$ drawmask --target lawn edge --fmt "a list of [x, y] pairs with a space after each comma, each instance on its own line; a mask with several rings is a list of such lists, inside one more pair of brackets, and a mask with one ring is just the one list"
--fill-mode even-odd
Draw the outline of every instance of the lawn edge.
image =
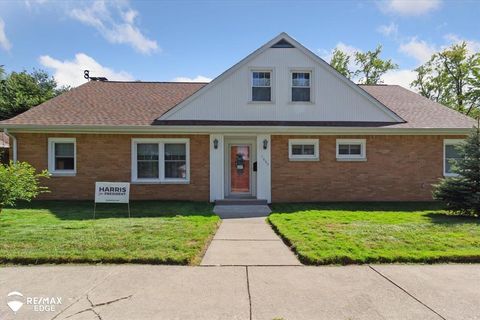
[[213, 233], [207, 238], [202, 249], [196, 256], [192, 258], [188, 265], [191, 266], [196, 266], [200, 265], [200, 264], [216, 234], [223, 220], [219, 218], [216, 223], [216, 228], [215, 228]]

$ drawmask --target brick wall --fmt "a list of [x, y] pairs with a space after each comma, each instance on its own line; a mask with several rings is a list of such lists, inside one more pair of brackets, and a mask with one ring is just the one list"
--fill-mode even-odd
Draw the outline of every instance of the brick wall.
[[[443, 139], [463, 138], [459, 136], [282, 136], [272, 136], [272, 202], [353, 201], [402, 201], [431, 200], [431, 185], [437, 182], [443, 173]], [[48, 137], [76, 137], [77, 145], [77, 175], [73, 177], [52, 177], [42, 183], [50, 188], [51, 193], [42, 195], [41, 199], [94, 199], [94, 181], [131, 181], [131, 139], [152, 137], [161, 138], [190, 138], [190, 184], [148, 184], [131, 186], [131, 199], [186, 200], [209, 201], [209, 135], [135, 135], [121, 134], [117, 135], [103, 134], [32, 134], [18, 133], [18, 160], [28, 162], [40, 170], [48, 167]], [[367, 162], [336, 162], [336, 138], [366, 138]], [[320, 154], [320, 161], [288, 161], [288, 138], [304, 139], [319, 138]]]
[[[346, 201], [403, 201], [432, 200], [431, 191], [431, 185], [437, 182], [443, 175], [443, 138], [461, 138], [463, 137], [427, 136], [288, 136], [272, 136], [272, 202], [279, 202]], [[311, 162], [288, 161], [288, 138], [319, 139], [320, 160]], [[336, 161], [336, 138], [365, 138], [367, 162], [342, 162]]]
[[47, 185], [52, 192], [41, 195], [40, 199], [70, 199], [93, 200], [94, 194], [94, 181], [131, 181], [131, 138], [190, 138], [190, 184], [132, 184], [131, 189], [131, 199], [138, 200], [148, 200], [152, 199], [165, 200], [184, 200], [209, 201], [209, 135], [137, 135], [119, 134], [115, 135], [105, 134], [35, 134], [17, 133], [18, 149], [18, 160], [28, 162], [39, 170], [46, 169], [48, 165], [48, 137], [75, 137], [77, 148], [77, 175], [73, 177], [53, 177], [43, 181], [43, 185]]

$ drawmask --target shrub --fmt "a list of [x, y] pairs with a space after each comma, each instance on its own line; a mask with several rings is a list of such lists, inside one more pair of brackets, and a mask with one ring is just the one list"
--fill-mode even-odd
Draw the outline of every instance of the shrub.
[[440, 183], [434, 186], [433, 195], [435, 199], [443, 201], [446, 205], [448, 210], [456, 214], [475, 216], [480, 216], [480, 130], [477, 126], [472, 132], [466, 140], [457, 149], [461, 158], [453, 164], [453, 172], [459, 176], [445, 178], [440, 181]]
[[7, 165], [0, 165], [0, 213], [3, 207], [8, 206], [14, 206], [18, 200], [30, 201], [41, 193], [44, 192], [48, 192], [48, 188], [40, 186], [39, 182], [40, 178], [49, 178], [49, 173], [45, 170], [38, 174], [36, 172], [35, 168], [25, 162], [11, 162]]

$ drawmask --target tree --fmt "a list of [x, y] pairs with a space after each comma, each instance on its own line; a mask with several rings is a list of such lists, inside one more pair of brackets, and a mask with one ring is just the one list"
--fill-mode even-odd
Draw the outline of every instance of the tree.
[[435, 199], [443, 201], [446, 205], [448, 210], [456, 214], [480, 216], [480, 128], [476, 127], [463, 144], [460, 145], [457, 149], [460, 159], [453, 163], [453, 170], [459, 176], [445, 178], [440, 181], [440, 183], [434, 186], [433, 195]]
[[355, 52], [355, 61], [358, 66], [358, 70], [354, 73], [356, 77], [360, 77], [359, 82], [363, 84], [375, 84], [382, 83], [381, 78], [386, 72], [397, 69], [398, 67], [391, 59], [383, 60], [379, 57], [382, 51], [382, 46], [378, 45], [374, 51], [368, 51], [364, 53], [360, 52]]
[[353, 72], [349, 70], [349, 65], [351, 57], [346, 53], [337, 48], [335, 48], [330, 62], [330, 65], [338, 71], [339, 73], [348, 78], [351, 79]]
[[397, 65], [393, 63], [391, 59], [385, 60], [381, 59], [380, 57], [382, 50], [382, 46], [378, 45], [374, 51], [360, 52], [354, 52], [354, 61], [357, 67], [354, 71], [350, 70], [349, 67], [351, 56], [337, 48], [334, 50], [330, 65], [343, 75], [351, 80], [353, 78], [358, 79], [358, 83], [369, 84], [375, 84], [382, 83], [381, 78], [384, 74], [390, 70], [398, 69]]
[[25, 71], [19, 72], [12, 72], [6, 76], [3, 67], [0, 70], [0, 120], [8, 119], [17, 115], [62, 93], [70, 89], [67, 87], [63, 87], [57, 88], [57, 82], [44, 71], [40, 70], [35, 70], [30, 73]]
[[417, 72], [417, 78], [410, 84], [415, 88], [424, 96], [458, 111], [474, 117], [479, 115], [480, 89], [480, 53], [469, 54], [466, 42], [454, 45], [439, 52], [434, 54], [429, 61], [414, 70]]
[[39, 185], [39, 179], [49, 177], [49, 173], [45, 170], [38, 174], [36, 172], [35, 168], [25, 162], [19, 162], [15, 163], [11, 162], [9, 165], [0, 165], [0, 213], [5, 206], [14, 206], [18, 200], [30, 201], [42, 192], [48, 192], [48, 189]]

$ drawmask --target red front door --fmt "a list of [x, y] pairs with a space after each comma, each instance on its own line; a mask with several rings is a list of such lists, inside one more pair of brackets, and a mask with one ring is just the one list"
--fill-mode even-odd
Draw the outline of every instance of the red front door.
[[250, 145], [230, 145], [230, 189], [231, 193], [251, 193], [250, 186], [251, 186], [250, 179], [251, 176], [250, 171], [250, 164], [251, 158]]

